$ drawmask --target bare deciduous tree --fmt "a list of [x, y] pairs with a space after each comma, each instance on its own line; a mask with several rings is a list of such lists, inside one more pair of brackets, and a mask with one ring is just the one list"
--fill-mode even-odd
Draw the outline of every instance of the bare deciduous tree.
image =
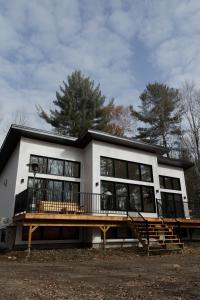
[[184, 145], [189, 151], [199, 172], [200, 172], [200, 89], [197, 88], [193, 82], [185, 82], [182, 87], [180, 91], [180, 96], [182, 101], [183, 111], [183, 120], [182, 124], [183, 132], [183, 136], [182, 141]]

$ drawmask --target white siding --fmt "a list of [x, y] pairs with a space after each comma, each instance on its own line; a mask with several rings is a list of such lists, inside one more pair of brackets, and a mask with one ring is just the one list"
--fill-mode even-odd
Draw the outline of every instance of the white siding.
[[[46, 157], [62, 159], [67, 160], [77, 161], [81, 162], [81, 178], [84, 178], [83, 155], [83, 151], [80, 149], [72, 147], [50, 143], [25, 138], [21, 138], [21, 143], [19, 159], [19, 167], [17, 181], [16, 193], [19, 193], [26, 189], [27, 187], [28, 176], [33, 176], [33, 173], [30, 173], [27, 165], [30, 161], [30, 154], [37, 155], [46, 156]], [[42, 174], [37, 174], [36, 177], [51, 179], [71, 181], [81, 182], [81, 180], [76, 178], [59, 176], [54, 175]], [[82, 184], [79, 189], [83, 190]], [[21, 183], [21, 181], [23, 178], [25, 182]]]
[[0, 175], [0, 218], [9, 218], [10, 222], [12, 222], [12, 219], [14, 211], [15, 198], [16, 180], [18, 167], [19, 153], [19, 144], [18, 144]]
[[[148, 186], [153, 186], [155, 189], [155, 199], [156, 197], [156, 190], [159, 190], [159, 185], [157, 165], [157, 158], [155, 154], [140, 151], [120, 146], [108, 144], [101, 142], [97, 141], [93, 141], [93, 185], [92, 189], [93, 193], [100, 193], [100, 181], [103, 180], [118, 182], [122, 182], [132, 184], [136, 184]], [[131, 180], [112, 177], [100, 176], [100, 157], [102, 156], [124, 160], [152, 165], [153, 177], [154, 182], [147, 182]], [[155, 213], [143, 213], [144, 216], [152, 217], [156, 217], [158, 215]]]
[[[160, 189], [161, 192], [176, 193], [182, 194], [183, 201], [186, 202], [188, 201], [187, 196], [187, 194], [185, 180], [184, 170], [181, 168], [165, 165], [159, 164], [158, 167], [158, 171], [159, 175], [173, 177], [179, 178], [180, 180], [181, 187], [181, 191], [172, 190], [166, 189]], [[185, 215], [188, 219], [189, 216], [189, 213], [188, 206], [185, 202], [184, 204], [184, 207]]]

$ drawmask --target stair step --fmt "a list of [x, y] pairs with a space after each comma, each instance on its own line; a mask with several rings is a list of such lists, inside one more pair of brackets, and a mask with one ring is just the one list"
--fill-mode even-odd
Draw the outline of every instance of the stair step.
[[149, 249], [149, 256], [150, 254], [155, 255], [160, 255], [162, 253], [166, 253], [179, 252], [183, 249], [179, 248], [175, 248], [173, 249]]

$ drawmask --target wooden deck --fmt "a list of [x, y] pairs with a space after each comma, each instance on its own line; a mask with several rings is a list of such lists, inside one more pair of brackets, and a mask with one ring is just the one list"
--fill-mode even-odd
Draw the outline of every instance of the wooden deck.
[[[94, 226], [92, 227], [105, 225], [116, 226], [121, 226], [127, 222], [130, 218], [126, 216], [120, 215], [119, 216], [115, 215], [94, 215], [90, 214], [86, 215], [86, 214], [82, 215], [78, 214], [69, 214], [47, 213], [22, 213], [13, 217], [13, 223], [17, 225], [30, 226], [28, 225], [53, 226]], [[171, 218], [144, 218], [150, 223], [159, 222], [162, 220], [169, 225], [178, 226], [182, 228], [200, 228], [200, 219]], [[141, 220], [141, 218], [137, 217], [133, 218], [136, 222]]]
[[[18, 226], [29, 226], [28, 245], [28, 257], [30, 254], [31, 244], [32, 238], [32, 234], [38, 227], [43, 226], [49, 227], [53, 226], [66, 227], [64, 226], [73, 227], [94, 227], [98, 228], [102, 231], [103, 235], [103, 244], [105, 248], [106, 242], [106, 234], [110, 227], [116, 227], [127, 226], [132, 218], [135, 222], [144, 222], [144, 220], [140, 217], [131, 218], [125, 215], [118, 216], [116, 215], [111, 215], [73, 214], [44, 213], [21, 213], [13, 216], [13, 225]], [[164, 221], [165, 223], [174, 227], [183, 228], [189, 228], [193, 229], [198, 228], [200, 229], [200, 219], [166, 218], [145, 218], [146, 221], [154, 226], [156, 222], [160, 222]]]

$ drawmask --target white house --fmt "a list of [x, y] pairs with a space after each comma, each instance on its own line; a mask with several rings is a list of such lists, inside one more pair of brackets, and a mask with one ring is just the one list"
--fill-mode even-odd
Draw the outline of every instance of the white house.
[[[187, 202], [187, 195], [184, 174], [184, 170], [192, 166], [189, 162], [166, 158], [167, 150], [161, 147], [148, 144], [129, 139], [117, 137], [103, 132], [88, 130], [85, 135], [80, 138], [75, 138], [58, 135], [53, 133], [17, 125], [12, 125], [7, 135], [0, 151], [0, 226], [1, 230], [0, 239], [1, 244], [6, 242], [6, 234], [12, 236], [14, 246], [23, 245], [27, 240], [27, 228], [23, 226], [13, 227], [13, 216], [29, 212], [39, 214], [44, 213], [61, 215], [68, 213], [80, 216], [125, 216], [129, 214], [133, 216], [139, 211], [145, 218], [156, 218], [160, 216], [167, 218], [190, 218]], [[42, 226], [35, 231], [33, 237], [33, 243], [39, 244], [58, 243], [84, 243], [97, 244], [101, 243], [101, 233], [99, 228], [75, 226], [70, 227], [54, 226], [48, 227]], [[130, 234], [124, 227], [112, 227], [106, 239], [118, 242], [128, 242], [133, 240]], [[33, 169], [33, 162], [39, 167], [34, 178]], [[72, 207], [67, 209], [66, 205], [71, 203]], [[5, 228], [12, 229], [10, 234]]]

